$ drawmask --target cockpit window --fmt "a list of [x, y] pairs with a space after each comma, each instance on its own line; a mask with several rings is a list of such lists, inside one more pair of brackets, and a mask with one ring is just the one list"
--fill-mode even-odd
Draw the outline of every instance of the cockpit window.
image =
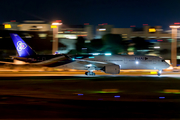
[[162, 62], [165, 62], [165, 60], [162, 60]]

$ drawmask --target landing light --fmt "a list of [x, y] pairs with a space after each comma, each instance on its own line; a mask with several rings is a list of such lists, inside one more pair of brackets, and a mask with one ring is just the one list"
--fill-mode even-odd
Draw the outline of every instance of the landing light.
[[86, 66], [90, 67], [93, 66], [91, 65], [93, 64], [90, 64]]
[[139, 64], [138, 60], [137, 62], [136, 60], [136, 64]]

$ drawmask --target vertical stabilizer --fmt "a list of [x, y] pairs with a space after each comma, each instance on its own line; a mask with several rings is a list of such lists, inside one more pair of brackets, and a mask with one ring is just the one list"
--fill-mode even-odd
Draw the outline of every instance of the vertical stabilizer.
[[23, 39], [20, 39], [22, 38], [18, 35], [13, 33], [10, 33], [10, 35], [12, 39], [16, 49], [20, 57], [27, 57], [36, 55], [36, 54], [32, 49], [32, 48], [25, 43]]

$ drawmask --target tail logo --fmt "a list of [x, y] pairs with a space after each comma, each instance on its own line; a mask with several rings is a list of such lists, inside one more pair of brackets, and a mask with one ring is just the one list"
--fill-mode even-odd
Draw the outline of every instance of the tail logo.
[[22, 41], [18, 41], [17, 44], [17, 50], [20, 51], [26, 48], [28, 46], [26, 44], [21, 42]]

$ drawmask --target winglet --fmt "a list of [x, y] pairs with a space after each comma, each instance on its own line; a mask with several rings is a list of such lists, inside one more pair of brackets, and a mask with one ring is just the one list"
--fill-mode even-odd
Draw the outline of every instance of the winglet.
[[32, 48], [25, 43], [23, 39], [21, 39], [21, 38], [18, 34], [10, 33], [10, 35], [12, 39], [16, 49], [20, 57], [27, 57], [36, 55], [36, 54], [32, 49]]

